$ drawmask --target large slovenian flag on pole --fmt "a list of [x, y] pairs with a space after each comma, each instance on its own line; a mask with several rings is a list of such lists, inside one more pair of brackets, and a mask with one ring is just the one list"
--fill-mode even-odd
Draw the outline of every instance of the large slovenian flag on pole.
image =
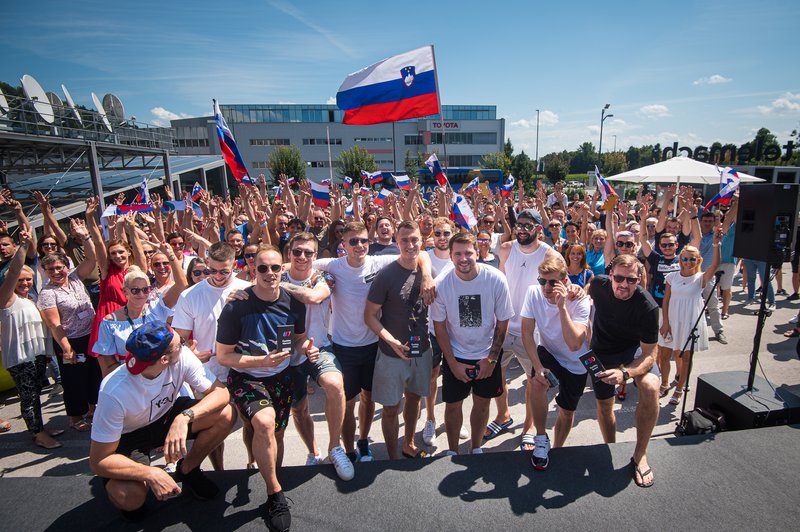
[[739, 187], [740, 179], [737, 172], [733, 168], [726, 167], [724, 171], [720, 171], [721, 179], [721, 189], [704, 207], [704, 212], [706, 212], [714, 205], [728, 205]]
[[469, 230], [476, 226], [478, 222], [472, 210], [464, 196], [460, 194], [454, 194], [452, 206], [452, 214], [451, 218], [459, 225]]
[[249, 175], [243, 159], [233, 136], [227, 125], [216, 100], [213, 100], [217, 134], [221, 150], [225, 161], [231, 170], [237, 182], [247, 185], [253, 186], [254, 182]]
[[137, 195], [133, 202], [133, 203], [137, 204], [144, 203], [150, 203], [149, 191], [148, 190], [147, 178], [146, 175], [143, 179], [139, 189], [137, 192]]
[[444, 186], [448, 184], [448, 180], [435, 153], [432, 153], [430, 157], [425, 161], [426, 166], [428, 167], [432, 174], [435, 179], [440, 186]]
[[330, 184], [328, 181], [322, 181], [320, 184], [313, 181], [310, 181], [313, 202], [318, 207], [325, 208], [329, 206], [330, 200], [330, 194], [329, 190]]
[[603, 209], [606, 210], [614, 206], [618, 198], [618, 195], [607, 181], [600, 173], [599, 169], [595, 164], [595, 170], [594, 170], [596, 179], [597, 187], [601, 195], [601, 200], [603, 203]]
[[383, 123], [440, 114], [433, 47], [429, 45], [388, 58], [347, 76], [339, 88], [336, 98], [338, 108], [344, 111], [343, 123], [361, 125]]

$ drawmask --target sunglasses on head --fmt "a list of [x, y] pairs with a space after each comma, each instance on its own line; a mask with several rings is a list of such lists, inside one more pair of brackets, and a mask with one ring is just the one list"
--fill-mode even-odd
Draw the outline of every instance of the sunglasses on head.
[[361, 244], [367, 244], [368, 242], [368, 238], [367, 238], [354, 237], [349, 239], [349, 245], [354, 246]]
[[282, 264], [273, 264], [269, 265], [261, 264], [256, 267], [258, 273], [267, 273], [269, 270], [273, 273], [277, 273], [281, 272], [282, 268]]
[[636, 277], [627, 277], [620, 275], [613, 275], [612, 277], [614, 281], [618, 283], [623, 283], [621, 282], [625, 281], [629, 284], [633, 285], [638, 283], [638, 278]]
[[307, 259], [308, 258], [312, 257], [315, 253], [315, 251], [299, 249], [300, 248], [296, 248], [291, 250], [294, 257], [300, 257], [304, 255]]
[[550, 287], [554, 287], [562, 282], [558, 280], [550, 280], [539, 278], [538, 281], [541, 286], [549, 285]]
[[449, 237], [453, 234], [449, 231], [435, 231], [434, 234], [437, 237], [441, 237], [443, 236], [448, 237]]
[[152, 287], [148, 286], [141, 288], [129, 288], [129, 291], [134, 295], [138, 295], [141, 293], [146, 295], [150, 293], [152, 289]]
[[697, 262], [697, 258], [695, 257], [681, 257], [681, 261], [684, 262]]
[[516, 229], [521, 230], [527, 231], [531, 231], [535, 228], [535, 224], [523, 223], [516, 223], [515, 226]]
[[196, 270], [192, 270], [192, 274], [196, 276], [205, 275], [210, 275], [210, 273], [211, 273], [209, 269], [194, 269]]
[[628, 241], [629, 242], [617, 241], [615, 245], [619, 248], [632, 248], [635, 246], [634, 242]]

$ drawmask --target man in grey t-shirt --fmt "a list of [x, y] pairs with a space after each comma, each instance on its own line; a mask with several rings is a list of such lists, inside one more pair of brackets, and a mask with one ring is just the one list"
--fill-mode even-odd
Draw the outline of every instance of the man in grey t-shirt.
[[432, 368], [430, 343], [427, 334], [427, 307], [423, 302], [421, 293], [422, 273], [416, 263], [423, 242], [417, 222], [405, 220], [398, 225], [396, 239], [400, 252], [399, 258], [378, 273], [370, 288], [364, 313], [365, 324], [380, 338], [373, 379], [373, 400], [383, 405], [382, 427], [388, 453], [390, 459], [399, 459], [398, 442], [400, 402], [405, 394], [405, 406], [403, 412], [405, 424], [405, 436], [402, 455], [409, 458], [427, 457], [426, 451], [418, 450], [414, 441], [421, 397], [428, 396]]

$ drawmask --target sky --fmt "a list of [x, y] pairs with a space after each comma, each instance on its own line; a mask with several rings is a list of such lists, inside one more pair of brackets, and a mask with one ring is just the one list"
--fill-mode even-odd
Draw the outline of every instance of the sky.
[[59, 93], [63, 82], [76, 102], [92, 109], [91, 94], [115, 93], [122, 100], [127, 116], [149, 124], [166, 125], [171, 118], [212, 115], [212, 97], [223, 103], [331, 103], [345, 76], [384, 58], [428, 44], [435, 46], [441, 102], [446, 105], [496, 105], [498, 118], [506, 119], [506, 138], [533, 158], [536, 148], [536, 108], [539, 112], [539, 154], [575, 149], [585, 141], [598, 145], [602, 107], [610, 103], [603, 129], [603, 151], [650, 144], [710, 145], [713, 141], [741, 143], [751, 140], [758, 129], [767, 126], [784, 144], [793, 129], [800, 129], [800, 75], [797, 33], [800, 5], [797, 1], [694, 1], [653, 2], [607, 1], [538, 2], [510, 0], [498, 3], [442, 0], [435, 2], [299, 1], [279, 0], [212, 2], [206, 0], [158, 2], [86, 1], [69, 3], [41, 0], [5, 2], [0, 40], [0, 80], [17, 86], [23, 74], [33, 75], [45, 89]]

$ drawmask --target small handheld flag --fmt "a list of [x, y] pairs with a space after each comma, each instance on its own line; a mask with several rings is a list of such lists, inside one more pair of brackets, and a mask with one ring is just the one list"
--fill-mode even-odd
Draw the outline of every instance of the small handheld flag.
[[464, 196], [460, 194], [453, 194], [452, 214], [451, 218], [459, 225], [469, 230], [476, 226], [478, 222], [472, 210]]
[[510, 174], [508, 179], [506, 183], [501, 186], [501, 196], [504, 197], [512, 196], [515, 183], [515, 179], [513, 175]]
[[201, 196], [203, 192], [203, 189], [201, 185], [197, 182], [195, 182], [192, 189], [191, 193], [191, 197], [192, 201], [198, 201], [198, 200]]
[[444, 186], [448, 184], [448, 180], [435, 153], [433, 153], [425, 162], [426, 166], [428, 167], [437, 183], [441, 186]]
[[348, 190], [352, 188], [352, 178], [348, 176], [344, 176], [343, 182], [343, 186]]
[[601, 199], [603, 203], [602, 208], [604, 210], [612, 209], [618, 200], [618, 196], [614, 190], [606, 180], [601, 175], [598, 167], [595, 164], [595, 174], [597, 185], [597, 187], [601, 194]]
[[139, 189], [137, 193], [136, 197], [132, 203], [136, 204], [143, 203], [150, 203], [150, 199], [149, 194], [147, 182], [147, 178], [146, 175], [143, 179]]
[[362, 170], [361, 172], [362, 176], [370, 185], [374, 185], [378, 183], [383, 181], [383, 177], [382, 172], [378, 171], [370, 173]]
[[313, 181], [310, 181], [310, 185], [312, 190], [312, 197], [314, 204], [318, 207], [325, 208], [329, 206], [330, 201], [329, 182], [327, 181], [323, 181], [319, 184]]
[[383, 205], [385, 201], [388, 197], [393, 195], [393, 193], [384, 187], [383, 189], [381, 189], [378, 195], [373, 201], [375, 204], [379, 205]]
[[294, 177], [290, 176], [287, 178], [287, 182], [289, 186], [295, 185], [296, 184], [296, 180]]
[[[726, 170], [720, 172], [721, 178], [721, 186], [720, 190], [704, 207], [704, 212], [708, 211], [714, 205], [728, 205], [739, 187], [740, 179], [737, 172], [733, 168], [726, 167]], [[724, 184], [722, 181], [724, 178]]]
[[478, 187], [480, 183], [479, 178], [477, 175], [474, 179], [473, 179], [463, 187], [462, 191], [466, 193]]
[[397, 187], [403, 190], [411, 190], [411, 181], [408, 175], [404, 174], [402, 175], [393, 175]]

